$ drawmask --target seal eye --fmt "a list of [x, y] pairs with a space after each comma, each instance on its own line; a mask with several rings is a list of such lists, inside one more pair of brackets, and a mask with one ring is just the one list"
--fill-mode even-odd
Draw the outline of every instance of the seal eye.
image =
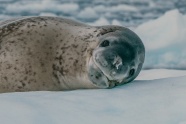
[[101, 44], [102, 48], [103, 47], [109, 46], [109, 41], [108, 40], [104, 40]]
[[133, 76], [135, 71], [135, 69], [131, 69], [129, 73], [129, 76]]

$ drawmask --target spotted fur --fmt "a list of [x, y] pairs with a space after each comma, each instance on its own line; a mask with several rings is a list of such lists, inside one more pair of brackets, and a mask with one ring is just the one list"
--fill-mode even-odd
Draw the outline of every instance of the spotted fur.
[[47, 90], [54, 91], [65, 90], [69, 90], [83, 88], [98, 88], [88, 79], [87, 72], [87, 63], [92, 55], [92, 52], [99, 42], [98, 37], [112, 31], [121, 29], [117, 26], [111, 28], [110, 26], [102, 27], [94, 27], [87, 25], [74, 21], [68, 19], [55, 17], [28, 17], [26, 18], [19, 18], [6, 21], [0, 23], [0, 92], [30, 91]]

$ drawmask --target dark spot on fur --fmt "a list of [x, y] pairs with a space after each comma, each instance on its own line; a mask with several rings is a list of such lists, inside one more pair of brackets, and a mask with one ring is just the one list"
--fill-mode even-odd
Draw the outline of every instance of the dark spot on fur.
[[74, 48], [77, 48], [78, 46], [79, 45], [72, 44], [73, 49]]
[[41, 67], [44, 67], [44, 63], [42, 62], [40, 62]]
[[23, 88], [26, 84], [22, 82], [22, 83]]
[[60, 57], [55, 57], [56, 60], [62, 60], [62, 55], [58, 56]]
[[63, 62], [59, 61], [59, 64], [62, 65], [62, 63]]
[[21, 89], [23, 87], [19, 86], [18, 85], [18, 89]]
[[36, 72], [33, 72], [34, 77], [36, 74]]
[[30, 28], [30, 25], [27, 25], [27, 28]]
[[75, 66], [78, 62], [78, 60], [75, 60], [73, 64]]
[[23, 79], [26, 80], [27, 80], [27, 76]]
[[69, 60], [73, 60], [72, 56], [71, 58], [70, 56]]
[[97, 32], [97, 30], [93, 31], [96, 32]]
[[64, 47], [66, 46], [60, 48], [62, 49], [60, 50], [69, 48], [69, 46]]
[[88, 48], [84, 48], [81, 52], [85, 52], [87, 49]]
[[5, 76], [6, 77], [2, 77], [7, 81], [9, 79]]
[[57, 70], [57, 68], [55, 64], [52, 65], [53, 70]]
[[10, 41], [10, 43], [14, 43], [16, 41]]
[[54, 72], [52, 73], [53, 75], [56, 79], [59, 85], [60, 83], [60, 81], [56, 73]]

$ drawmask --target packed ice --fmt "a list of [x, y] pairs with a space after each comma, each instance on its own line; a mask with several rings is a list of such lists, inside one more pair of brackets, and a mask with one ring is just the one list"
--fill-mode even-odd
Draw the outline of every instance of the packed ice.
[[112, 89], [80, 90], [61, 92], [56, 92], [42, 91], [38, 92], [16, 93], [8, 93], [0, 94], [0, 118], [2, 124], [50, 124], [59, 124], [63, 123], [70, 124], [116, 124], [116, 123], [123, 124], [169, 124], [185, 124], [186, 120], [186, 82], [186, 71], [155, 69], [157, 70], [146, 70], [142, 71], [136, 80], [131, 83]]

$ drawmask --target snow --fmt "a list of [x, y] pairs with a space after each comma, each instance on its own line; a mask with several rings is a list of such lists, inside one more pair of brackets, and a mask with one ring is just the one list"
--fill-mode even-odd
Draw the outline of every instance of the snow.
[[5, 15], [1, 15], [0, 13], [0, 20], [8, 19], [12, 17], [11, 16]]
[[143, 70], [136, 79], [137, 80], [152, 80], [157, 79], [168, 78], [173, 77], [186, 76], [186, 70], [176, 70], [160, 69], [153, 69], [149, 70]]
[[147, 51], [148, 50], [155, 50], [165, 48], [169, 46], [174, 45], [178, 43], [184, 43], [186, 44], [185, 40], [186, 36], [185, 37], [186, 32], [186, 28], [182, 28], [185, 27], [186, 27], [186, 16], [180, 14], [178, 10], [173, 10], [169, 11], [159, 18], [158, 19], [147, 22], [139, 26], [138, 27], [135, 31], [138, 33], [145, 43]]
[[78, 14], [78, 18], [82, 18], [93, 19], [97, 18], [98, 16], [96, 12], [97, 11], [93, 11], [95, 10], [89, 7], [88, 7], [83, 10]]
[[163, 15], [163, 16], [140, 25], [134, 30], [139, 36], [142, 40], [145, 46], [146, 50], [146, 58], [144, 66], [144, 68], [171, 68], [182, 69], [186, 69], [186, 48], [185, 50], [186, 42], [186, 15], [181, 14], [178, 10], [172, 10], [167, 12]]
[[122, 26], [121, 22], [116, 19], [115, 19], [113, 20], [112, 21], [112, 25], [115, 25]]
[[[167, 11], [173, 9], [179, 9], [182, 13], [186, 13], [185, 0], [176, 0], [172, 1], [168, 0], [164, 1], [156, 0], [105, 0], [88, 0], [84, 1], [80, 0], [0, 0], [0, 15], [5, 16], [15, 17], [26, 16], [38, 16], [42, 13], [54, 13], [58, 16], [63, 16], [71, 18], [88, 23], [92, 23], [93, 22], [101, 17], [105, 17], [111, 23], [113, 19], [117, 19], [118, 21], [122, 22], [123, 26], [136, 26], [140, 24], [149, 20], [154, 19], [160, 16], [166, 12]], [[89, 16], [90, 18], [79, 17], [79, 13], [83, 13], [83, 11], [87, 8], [91, 9], [87, 11], [92, 11], [98, 15], [93, 17], [97, 17], [92, 19], [91, 14], [91, 12]], [[0, 18], [0, 20], [4, 19], [6, 18]]]
[[[8, 93], [0, 94], [0, 118], [2, 124], [50, 124], [59, 124], [63, 123], [68, 124], [115, 124], [117, 123], [122, 124], [168, 124], [185, 124], [186, 120], [186, 81], [186, 71], [180, 70], [173, 70], [158, 69], [154, 70], [143, 70], [140, 74], [138, 78], [134, 81], [125, 85], [110, 89], [83, 90], [79, 90], [62, 92], [53, 92], [45, 91], [35, 92], [13, 93]], [[149, 76], [145, 75], [149, 73]]]
[[41, 12], [39, 16], [54, 16], [52, 17], [58, 16], [54, 13], [44, 12], [42, 14]]
[[89, 23], [90, 25], [97, 26], [110, 25], [110, 22], [104, 17], [100, 17], [99, 19], [92, 23]]
[[122, 5], [113, 6], [110, 8], [107, 9], [111, 11], [113, 12], [124, 11], [138, 11], [138, 9], [136, 7], [124, 4], [120, 4]]
[[138, 9], [136, 7], [124, 4], [120, 4], [120, 5], [109, 6], [108, 8], [108, 6], [100, 5], [94, 7], [93, 9], [98, 12], [115, 12], [128, 11], [132, 12], [133, 11], [138, 11]]
[[36, 2], [29, 1], [27, 2], [23, 1], [12, 4], [8, 4], [5, 11], [8, 13], [12, 13], [16, 14], [24, 12], [29, 13], [36, 14], [42, 12], [61, 12], [71, 14], [75, 14], [78, 9], [79, 9], [79, 5], [74, 3], [65, 3], [61, 4], [57, 1], [47, 0], [43, 0], [41, 1], [34, 1]]

